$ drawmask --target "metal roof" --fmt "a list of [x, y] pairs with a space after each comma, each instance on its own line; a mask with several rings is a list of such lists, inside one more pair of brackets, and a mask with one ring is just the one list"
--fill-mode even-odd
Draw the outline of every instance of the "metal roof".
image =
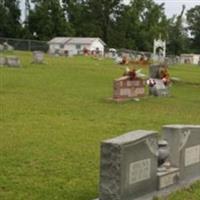
[[66, 44], [64, 43], [73, 44], [90, 44], [94, 42], [95, 40], [99, 40], [104, 46], [105, 44], [100, 38], [84, 37], [56, 37], [54, 38], [47, 43], [50, 44], [54, 43], [59, 44]]
[[54, 38], [47, 43], [49, 44], [53, 44], [51, 43], [56, 44], [63, 44], [67, 43], [70, 39], [69, 37], [56, 37]]

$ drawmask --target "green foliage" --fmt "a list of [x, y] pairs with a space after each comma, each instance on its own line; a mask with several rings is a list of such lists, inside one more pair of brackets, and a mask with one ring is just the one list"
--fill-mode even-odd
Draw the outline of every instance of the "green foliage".
[[55, 0], [43, 1], [39, 0], [35, 1], [35, 7], [32, 11], [31, 9], [30, 12], [28, 19], [28, 27], [30, 31], [37, 39], [44, 40], [48, 40], [53, 37], [58, 36], [70, 36], [73, 32], [69, 24], [66, 20], [65, 17], [63, 9], [61, 8], [59, 0]]
[[[30, 64], [32, 60], [30, 53], [15, 53], [22, 60], [22, 68], [18, 69], [10, 68], [0, 68], [0, 153], [0, 200], [49, 200], [53, 199], [66, 200], [86, 200], [95, 199], [98, 195], [99, 167], [99, 148], [101, 140], [113, 137], [129, 131], [139, 129], [160, 130], [161, 126], [167, 124], [200, 124], [199, 113], [199, 104], [200, 100], [199, 85], [200, 68], [196, 66], [176, 66], [170, 67], [170, 75], [179, 77], [184, 81], [173, 85], [170, 89], [172, 97], [164, 98], [147, 97], [138, 102], [131, 101], [119, 104], [107, 99], [112, 96], [112, 86], [114, 78], [121, 76], [124, 69], [119, 68], [112, 60], [98, 60], [88, 57], [61, 58], [45, 56], [45, 65]], [[191, 189], [171, 195], [169, 200], [189, 199], [194, 200], [199, 199], [200, 189], [200, 183], [196, 183]], [[195, 84], [186, 83], [190, 82]]]
[[19, 1], [17, 0], [0, 0], [0, 36], [7, 37], [13, 37], [15, 38], [20, 37], [21, 32], [20, 15], [21, 15], [19, 5]]
[[136, 0], [131, 2], [131, 5], [125, 6], [123, 10], [117, 19], [115, 27], [112, 35], [110, 36], [115, 39], [113, 39], [113, 45], [118, 47], [125, 48], [136, 49], [146, 51], [152, 51], [153, 43], [154, 39], [159, 37], [160, 33], [166, 39], [166, 31], [168, 23], [164, 12], [163, 4], [159, 5], [155, 3], [151, 0]]
[[185, 6], [183, 6], [182, 10], [180, 15], [176, 16], [174, 16], [169, 20], [168, 37], [169, 42], [168, 45], [168, 54], [177, 55], [179, 55], [184, 52], [185, 53], [189, 52], [190, 50], [190, 43], [188, 37], [187, 31], [183, 23], [183, 15], [185, 10]]
[[200, 48], [200, 6], [198, 5], [191, 9], [187, 12], [187, 19], [189, 27], [189, 29], [191, 32], [192, 38], [193, 36], [192, 41], [192, 47], [197, 51], [195, 52], [199, 52]]
[[[153, 0], [133, 0], [127, 5], [125, 5], [123, 0], [47, 0], [25, 0], [24, 5], [26, 9], [24, 22], [20, 23], [20, 17], [19, 0], [0, 0], [0, 36], [7, 37], [16, 37], [28, 39], [49, 40], [56, 36], [96, 37], [100, 37], [109, 47], [118, 48], [124, 48], [145, 51], [152, 51], [153, 47], [153, 40], [161, 35], [163, 39], [167, 39], [168, 49], [168, 54], [178, 55], [182, 53], [189, 53], [193, 52], [198, 53], [200, 49], [200, 25], [200, 6], [197, 6], [188, 11], [187, 16], [189, 27], [186, 29], [183, 21], [184, 7], [180, 15], [167, 19], [167, 18], [164, 12], [164, 4], [157, 3]], [[188, 31], [191, 32], [192, 38], [189, 37]]]

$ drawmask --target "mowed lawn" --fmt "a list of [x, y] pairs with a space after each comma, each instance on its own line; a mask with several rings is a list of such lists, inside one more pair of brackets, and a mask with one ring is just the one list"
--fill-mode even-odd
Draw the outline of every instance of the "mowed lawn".
[[[171, 88], [171, 96], [167, 98], [147, 97], [138, 102], [130, 101], [119, 104], [108, 100], [112, 95], [112, 81], [123, 73], [123, 69], [110, 60], [98, 60], [88, 57], [63, 58], [46, 56], [45, 60], [46, 64], [40, 65], [30, 64], [32, 60], [31, 53], [15, 53], [21, 58], [22, 68], [18, 69], [10, 68], [0, 68], [0, 200], [92, 200], [98, 196], [99, 176], [99, 158], [100, 142], [105, 139], [120, 135], [129, 131], [140, 129], [155, 130], [160, 131], [162, 126], [168, 124], [200, 124], [200, 66], [174, 66], [169, 68], [172, 76], [180, 77], [182, 81], [178, 83], [174, 83]], [[200, 200], [200, 183], [197, 183], [189, 189], [171, 195], [169, 200]]]

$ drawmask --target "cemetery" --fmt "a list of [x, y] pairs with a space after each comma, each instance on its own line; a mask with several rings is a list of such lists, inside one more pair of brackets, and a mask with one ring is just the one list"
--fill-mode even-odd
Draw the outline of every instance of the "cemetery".
[[177, 1], [153, 0], [55, 0], [51, 1], [37, 0], [1, 0], [0, 5], [0, 191], [0, 200], [200, 200], [200, 30], [199, 26], [200, 18], [200, 7], [199, 0], [190, 1], [182, 0]]
[[[12, 55], [20, 60], [21, 65], [20, 70], [8, 67], [0, 67], [0, 103], [1, 107], [0, 124], [0, 146], [1, 152], [0, 163], [0, 199], [46, 199], [92, 200], [98, 198], [102, 200], [130, 200], [156, 197], [161, 200], [167, 195], [169, 200], [194, 200], [199, 199], [200, 190], [199, 171], [199, 135], [200, 113], [199, 109], [200, 95], [199, 91], [200, 83], [200, 68], [195, 65], [175, 65], [166, 67], [159, 63], [155, 63], [141, 70], [146, 76], [142, 78], [139, 74], [140, 66], [127, 70], [127, 65], [118, 65], [111, 59], [96, 60], [89, 56], [78, 56], [70, 58], [62, 57], [56, 57], [45, 54], [45, 66], [38, 63], [32, 63], [36, 53], [15, 51]], [[171, 84], [170, 88], [157, 88], [150, 94], [152, 88], [148, 86], [146, 81], [152, 78], [157, 80], [164, 84], [165, 78], [178, 77], [182, 80]], [[129, 100], [118, 103], [105, 99], [118, 93], [125, 99], [127, 94], [133, 95]], [[4, 64], [9, 53], [1, 53], [0, 62]], [[140, 101], [132, 101], [136, 94]], [[165, 94], [170, 90], [170, 95], [163, 95], [163, 89]], [[131, 86], [137, 90], [130, 90]], [[114, 94], [116, 88], [120, 89]]]

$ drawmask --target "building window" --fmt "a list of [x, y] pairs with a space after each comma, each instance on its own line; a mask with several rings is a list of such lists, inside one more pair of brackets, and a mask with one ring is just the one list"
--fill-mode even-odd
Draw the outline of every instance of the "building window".
[[81, 49], [81, 45], [79, 44], [77, 44], [76, 47], [76, 49], [79, 49], [77, 50]]
[[60, 44], [60, 48], [63, 49], [64, 48], [64, 44]]

